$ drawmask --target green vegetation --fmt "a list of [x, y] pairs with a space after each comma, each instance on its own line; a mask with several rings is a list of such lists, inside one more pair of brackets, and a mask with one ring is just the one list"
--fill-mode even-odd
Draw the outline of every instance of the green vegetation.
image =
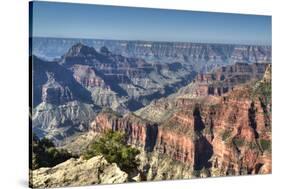
[[103, 136], [92, 142], [84, 155], [86, 159], [90, 159], [91, 157], [99, 155], [103, 155], [108, 162], [111, 163], [115, 163], [124, 171], [129, 172], [135, 169], [136, 169], [139, 164], [138, 159], [137, 161], [136, 156], [140, 153], [138, 149], [132, 147], [126, 144], [126, 135], [123, 133], [110, 131], [106, 133]]
[[65, 161], [74, 156], [63, 149], [60, 150], [56, 149], [54, 143], [50, 140], [46, 138], [41, 139], [41, 140], [34, 134], [33, 133], [32, 142], [32, 162], [30, 162], [30, 169], [37, 169], [41, 167], [52, 167], [56, 165]]
[[260, 141], [260, 145], [263, 151], [270, 151], [271, 149], [271, 141], [270, 140], [260, 139], [259, 143]]
[[235, 137], [234, 139], [233, 137], [233, 141], [234, 145], [238, 147], [238, 148], [243, 146], [244, 144], [244, 140], [240, 138]]
[[210, 177], [211, 175], [210, 170], [204, 167], [200, 170], [193, 170], [192, 175], [195, 177], [203, 177], [201, 176], [206, 177]]
[[231, 136], [231, 131], [229, 130], [225, 130], [222, 134], [222, 140], [225, 141]]
[[255, 142], [257, 141], [253, 141], [251, 142], [247, 142], [246, 145], [250, 148], [248, 149], [255, 150], [260, 150], [260, 149], [257, 143]]
[[200, 175], [201, 171], [199, 170], [193, 170], [193, 171], [192, 175], [196, 177], [200, 177]]
[[265, 109], [269, 106], [270, 106], [269, 109], [270, 107], [269, 111], [271, 112], [271, 108], [270, 104], [271, 106], [272, 92], [272, 86], [271, 82], [261, 82], [257, 83], [257, 86], [254, 91], [254, 95], [258, 97], [260, 101], [263, 106], [264, 110]]

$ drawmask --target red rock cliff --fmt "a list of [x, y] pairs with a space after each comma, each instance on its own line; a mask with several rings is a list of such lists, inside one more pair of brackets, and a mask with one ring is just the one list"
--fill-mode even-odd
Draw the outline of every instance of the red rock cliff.
[[[266, 80], [245, 85], [236, 88], [232, 91], [220, 97], [210, 96], [194, 99], [182, 98], [178, 97], [173, 99], [160, 100], [145, 108], [139, 116], [132, 114], [127, 115], [123, 117], [115, 115], [111, 113], [101, 113], [92, 124], [92, 129], [96, 132], [103, 132], [110, 129], [125, 131], [128, 135], [128, 142], [135, 145], [143, 147], [147, 151], [155, 150], [159, 153], [166, 154], [172, 158], [182, 162], [191, 166], [195, 171], [206, 170], [209, 176], [267, 173], [271, 173], [271, 108], [271, 102], [261, 97], [266, 97], [264, 86], [272, 85]], [[156, 118], [161, 121], [153, 122]]]

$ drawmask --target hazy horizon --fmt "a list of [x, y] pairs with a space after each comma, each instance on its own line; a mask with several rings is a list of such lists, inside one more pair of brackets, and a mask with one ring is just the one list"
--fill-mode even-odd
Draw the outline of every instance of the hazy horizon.
[[256, 46], [272, 46], [272, 44], [255, 44], [237, 43], [228, 43], [220, 42], [222, 43], [216, 42], [203, 42], [185, 41], [169, 41], [151, 40], [147, 40], [129, 39], [112, 39], [106, 38], [108, 39], [100, 38], [88, 38], [66, 37], [62, 37], [44, 36], [34, 36], [31, 38], [47, 38], [58, 39], [75, 40], [102, 40], [107, 41], [105, 40], [112, 41], [122, 41], [139, 42], [147, 42], [172, 43], [186, 43], [199, 44], [203, 44], [220, 45], [240, 45], [245, 46], [243, 45]]
[[271, 23], [271, 16], [237, 14], [189, 11], [161, 9], [125, 7], [85, 4], [43, 2], [33, 2], [32, 33], [34, 37], [64, 38], [85, 39], [119, 40], [134, 41], [147, 41], [172, 42], [227, 44], [254, 45], [271, 45], [272, 38]]

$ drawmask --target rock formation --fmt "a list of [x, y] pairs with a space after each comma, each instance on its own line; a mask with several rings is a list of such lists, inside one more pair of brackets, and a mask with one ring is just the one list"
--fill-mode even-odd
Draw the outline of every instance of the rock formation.
[[236, 87], [231, 91], [221, 96], [209, 96], [194, 98], [189, 98], [178, 96], [174, 98], [161, 99], [138, 111], [124, 116], [119, 116], [109, 112], [102, 113], [98, 115], [92, 125], [93, 132], [103, 132], [110, 129], [114, 130], [123, 131], [128, 134], [128, 142], [142, 148], [147, 152], [155, 151], [160, 154], [164, 154], [189, 166], [195, 176], [211, 176], [234, 175], [265, 173], [271, 173], [271, 112], [270, 107], [271, 101], [267, 102], [261, 98], [265, 95], [257, 88], [267, 82], [270, 76], [266, 73], [264, 79], [258, 82], [252, 82]]
[[201, 73], [197, 75], [193, 82], [186, 87], [181, 88], [176, 95], [185, 95], [191, 97], [205, 96], [212, 95], [220, 96], [232, 90], [237, 85], [243, 84], [251, 81], [263, 79], [262, 78], [268, 65], [265, 63], [261, 64], [257, 63], [252, 64], [242, 63], [237, 63], [232, 65], [223, 66], [211, 72], [207, 73]]
[[242, 45], [216, 44], [206, 44], [182, 42], [164, 42], [142, 41], [110, 40], [88, 39], [69, 39], [47, 38], [33, 38], [33, 50], [35, 54], [41, 57], [50, 59], [54, 58], [58, 58], [67, 51], [70, 47], [79, 42], [98, 49], [104, 46], [108, 47], [110, 51], [116, 54], [120, 54], [127, 57], [140, 58], [144, 59], [149, 62], [162, 62], [166, 63], [169, 62], [194, 63], [205, 65], [232, 63], [240, 62], [253, 63], [271, 62], [271, 46]]
[[32, 187], [37, 188], [55, 187], [78, 186], [97, 184], [104, 184], [123, 183], [128, 181], [128, 175], [124, 172], [119, 169], [115, 163], [110, 164], [101, 156], [97, 156], [87, 160], [83, 160], [82, 158], [78, 159], [73, 158], [66, 161], [51, 168], [42, 168], [32, 171], [32, 175], [31, 179]]
[[[138, 176], [131, 178], [114, 164], [109, 164], [100, 155], [89, 160], [71, 159], [52, 168], [43, 168], [33, 171], [33, 186], [38, 187], [48, 187], [71, 186], [104, 183], [120, 183], [129, 181], [158, 180], [232, 175], [261, 174], [271, 173], [271, 47], [263, 46], [154, 42], [128, 41], [34, 38], [34, 52], [41, 57], [57, 57], [51, 61], [42, 60], [35, 56], [31, 56], [33, 81], [32, 118], [32, 129], [38, 136], [51, 138], [57, 146], [68, 148], [77, 155], [89, 144], [92, 139], [109, 130], [122, 131], [127, 134], [127, 143], [142, 150], [139, 159]], [[42, 45], [46, 45], [48, 50], [42, 49]], [[58, 57], [55, 52], [60, 52]]]
[[138, 58], [130, 58], [120, 55], [111, 53], [106, 47], [102, 47], [99, 52], [92, 48], [79, 43], [72, 46], [63, 56], [59, 62], [60, 65], [72, 71], [77, 82], [84, 86], [87, 90], [91, 92], [93, 102], [98, 105], [104, 107], [109, 107], [116, 111], [123, 113], [123, 112], [135, 110], [149, 103], [153, 99], [168, 95], [175, 91], [179, 87], [189, 82], [195, 75], [195, 73], [191, 67], [184, 66], [180, 63], [171, 63], [166, 65], [158, 63], [149, 63], [142, 59]]
[[32, 129], [40, 138], [45, 136], [53, 139], [55, 143], [56, 143], [65, 138], [74, 134], [87, 131], [89, 123], [93, 120], [100, 108], [99, 106], [92, 104], [91, 93], [80, 84], [74, 77], [71, 71], [54, 62], [50, 62], [44, 61], [34, 56], [31, 57], [32, 65], [32, 74], [33, 78], [32, 82], [33, 86], [32, 97]]

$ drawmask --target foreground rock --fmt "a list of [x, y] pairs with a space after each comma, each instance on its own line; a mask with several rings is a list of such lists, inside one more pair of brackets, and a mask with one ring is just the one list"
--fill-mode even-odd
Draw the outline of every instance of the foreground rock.
[[128, 180], [128, 175], [124, 172], [119, 169], [115, 163], [110, 164], [106, 161], [104, 157], [100, 156], [96, 156], [88, 160], [83, 160], [82, 158], [78, 159], [73, 158], [52, 168], [42, 168], [32, 171], [32, 175], [31, 182], [35, 188], [40, 187], [54, 187], [73, 186], [77, 186], [97, 184], [102, 184], [123, 183]]

